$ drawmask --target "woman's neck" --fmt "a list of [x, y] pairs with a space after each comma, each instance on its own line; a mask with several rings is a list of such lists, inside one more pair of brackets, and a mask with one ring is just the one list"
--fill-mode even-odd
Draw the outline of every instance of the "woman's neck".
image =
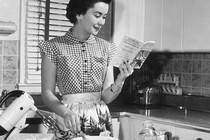
[[86, 41], [89, 37], [91, 35], [86, 32], [83, 31], [85, 30], [81, 30], [83, 29], [77, 26], [74, 26], [72, 32], [72, 33], [75, 37], [81, 41]]

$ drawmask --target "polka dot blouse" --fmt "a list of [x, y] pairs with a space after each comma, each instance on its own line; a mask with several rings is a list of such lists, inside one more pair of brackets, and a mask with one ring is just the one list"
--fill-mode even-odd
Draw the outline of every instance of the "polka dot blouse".
[[56, 65], [57, 72], [56, 77], [56, 83], [60, 92], [64, 95], [69, 94], [75, 93], [92, 92], [99, 92], [102, 90], [102, 86], [106, 70], [113, 55], [116, 49], [116, 45], [114, 43], [112, 44], [102, 39], [92, 35], [91, 35], [86, 42], [82, 42], [73, 36], [70, 29], [64, 36], [57, 37], [52, 39], [48, 41], [41, 42], [39, 46], [40, 46], [40, 50], [41, 56], [45, 55], [50, 59], [52, 63]]

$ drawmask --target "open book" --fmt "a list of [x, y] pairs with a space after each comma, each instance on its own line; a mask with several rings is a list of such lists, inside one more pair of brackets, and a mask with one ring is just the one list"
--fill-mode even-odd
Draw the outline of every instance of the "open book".
[[120, 42], [114, 55], [112, 60], [111, 61], [111, 65], [117, 67], [119, 67], [124, 61], [129, 60], [129, 62], [133, 65], [135, 69], [140, 69], [146, 59], [149, 55], [153, 48], [155, 47], [156, 43], [153, 41], [148, 41], [144, 43], [136, 39], [125, 35], [121, 41]]

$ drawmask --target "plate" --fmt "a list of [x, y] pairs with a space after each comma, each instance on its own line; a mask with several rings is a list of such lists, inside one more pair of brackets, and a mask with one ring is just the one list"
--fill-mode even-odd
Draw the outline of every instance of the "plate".
[[[86, 136], [86, 140], [119, 140], [119, 139], [111, 137], [105, 136]], [[72, 140], [83, 140], [82, 137], [77, 137], [79, 138], [75, 138]]]

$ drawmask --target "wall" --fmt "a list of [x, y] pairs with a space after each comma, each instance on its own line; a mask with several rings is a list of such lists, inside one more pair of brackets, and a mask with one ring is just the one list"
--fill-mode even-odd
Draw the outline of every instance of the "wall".
[[18, 83], [19, 76], [19, 57], [18, 53], [19, 47], [19, 41], [15, 41], [9, 40], [4, 41], [0, 40], [0, 91], [2, 91], [4, 89], [10, 90], [15, 89], [16, 84]]
[[16, 26], [17, 24], [17, 28], [16, 32], [10, 35], [6, 36], [0, 36], [0, 96], [3, 89], [11, 90], [15, 89], [16, 83], [18, 83], [19, 77], [19, 32], [20, 14], [20, 4], [21, 0], [1, 0], [0, 13], [0, 21], [4, 21], [8, 22], [10, 21], [15, 22]]

